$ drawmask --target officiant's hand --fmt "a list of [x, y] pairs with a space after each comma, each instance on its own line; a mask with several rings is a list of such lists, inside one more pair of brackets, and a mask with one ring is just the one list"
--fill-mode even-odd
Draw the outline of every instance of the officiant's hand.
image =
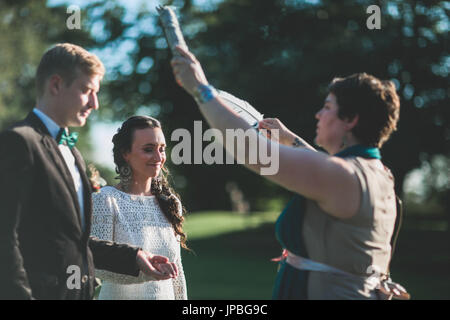
[[180, 54], [182, 56], [175, 56], [171, 61], [173, 72], [177, 83], [186, 90], [189, 94], [193, 95], [195, 91], [199, 85], [208, 85], [208, 82], [206, 78], [202, 68], [199, 62], [194, 55], [190, 52], [176, 45], [176, 49]]
[[268, 130], [268, 138], [275, 140], [274, 137], [271, 136], [270, 132], [275, 129], [279, 130], [279, 134], [278, 137], [279, 141], [276, 141], [284, 145], [289, 145], [291, 146], [293, 141], [296, 136], [293, 132], [288, 129], [279, 119], [275, 118], [265, 118], [259, 122], [259, 128]]
[[174, 263], [170, 262], [168, 258], [163, 256], [155, 255], [142, 250], [139, 250], [136, 258], [138, 266], [143, 273], [157, 280], [166, 280], [172, 278], [176, 278], [178, 275], [178, 271], [176, 266]]

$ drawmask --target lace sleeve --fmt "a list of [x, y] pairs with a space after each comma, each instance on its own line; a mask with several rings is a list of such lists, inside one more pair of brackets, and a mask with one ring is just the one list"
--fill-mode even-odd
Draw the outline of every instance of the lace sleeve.
[[173, 284], [175, 300], [187, 300], [187, 291], [185, 277], [184, 272], [181, 261], [181, 257], [176, 261], [176, 265], [178, 269], [179, 273], [177, 278], [173, 280]]
[[[114, 241], [114, 225], [117, 224], [117, 216], [118, 209], [116, 199], [100, 192], [93, 194], [93, 221], [91, 234], [99, 239], [104, 240]], [[157, 280], [140, 272], [138, 277], [116, 273], [99, 269], [95, 269], [95, 276], [101, 279], [101, 280], [119, 284], [135, 284], [155, 280]]]

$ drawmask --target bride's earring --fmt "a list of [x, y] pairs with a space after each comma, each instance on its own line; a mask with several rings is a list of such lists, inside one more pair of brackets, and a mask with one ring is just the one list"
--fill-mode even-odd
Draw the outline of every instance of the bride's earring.
[[126, 164], [119, 169], [119, 174], [120, 184], [124, 192], [130, 191], [129, 190], [131, 184], [132, 176], [132, 172], [131, 167], [127, 164]]

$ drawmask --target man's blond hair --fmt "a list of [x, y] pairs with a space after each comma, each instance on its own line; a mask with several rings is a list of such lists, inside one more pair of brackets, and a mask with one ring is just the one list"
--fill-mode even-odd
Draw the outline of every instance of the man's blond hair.
[[73, 81], [78, 75], [80, 71], [90, 76], [93, 75], [99, 75], [102, 79], [105, 72], [105, 69], [103, 64], [98, 57], [79, 46], [68, 43], [56, 44], [44, 54], [37, 69], [36, 76], [36, 84], [37, 96], [41, 98], [44, 93], [46, 80], [47, 81], [52, 75], [57, 74], [62, 77], [67, 86], [70, 86]]

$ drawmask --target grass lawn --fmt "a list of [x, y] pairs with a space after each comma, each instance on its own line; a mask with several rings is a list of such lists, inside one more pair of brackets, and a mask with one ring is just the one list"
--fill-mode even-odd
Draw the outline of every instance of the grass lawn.
[[[261, 215], [254, 214], [248, 218], [227, 212], [202, 212], [187, 216], [185, 228], [188, 234], [188, 244], [195, 254], [183, 250], [183, 264], [187, 281], [189, 299], [270, 299], [276, 273], [277, 265], [269, 259], [279, 255], [281, 248], [275, 239], [274, 230], [274, 222], [277, 214], [265, 213]], [[446, 232], [409, 229], [405, 228], [401, 231], [396, 253], [391, 269], [393, 280], [405, 286], [411, 294], [413, 299], [450, 299], [450, 240]]]
[[450, 299], [450, 237], [448, 233], [444, 231], [420, 230], [409, 229], [405, 228], [400, 233], [398, 246], [392, 264], [392, 268], [391, 272], [393, 280], [403, 284], [411, 294], [413, 299]]
[[[186, 228], [188, 235], [188, 245], [196, 253], [191, 253], [184, 250], [183, 255], [183, 264], [187, 281], [189, 299], [270, 299], [277, 268], [277, 264], [269, 260], [274, 257], [280, 255], [281, 248], [275, 239], [274, 232], [274, 223], [267, 223], [268, 219], [274, 220], [273, 215], [267, 214], [247, 218], [233, 214], [221, 212], [193, 214], [187, 221]], [[213, 236], [215, 228], [219, 231]]]
[[279, 255], [281, 248], [274, 238], [274, 224], [277, 214], [273, 213], [260, 213], [246, 216], [225, 212], [217, 211], [192, 214], [186, 219], [185, 228], [188, 234], [188, 244], [194, 253], [183, 250], [183, 264], [187, 281], [189, 299], [270, 299], [277, 267], [276, 263], [269, 261], [274, 257]]
[[277, 218], [279, 213], [267, 212], [263, 212], [253, 213], [245, 215], [233, 213], [228, 211], [205, 211], [191, 214], [188, 215], [186, 219], [185, 228], [188, 234], [189, 240], [199, 240], [233, 232], [245, 231], [252, 229], [257, 228], [266, 223], [274, 223]]

